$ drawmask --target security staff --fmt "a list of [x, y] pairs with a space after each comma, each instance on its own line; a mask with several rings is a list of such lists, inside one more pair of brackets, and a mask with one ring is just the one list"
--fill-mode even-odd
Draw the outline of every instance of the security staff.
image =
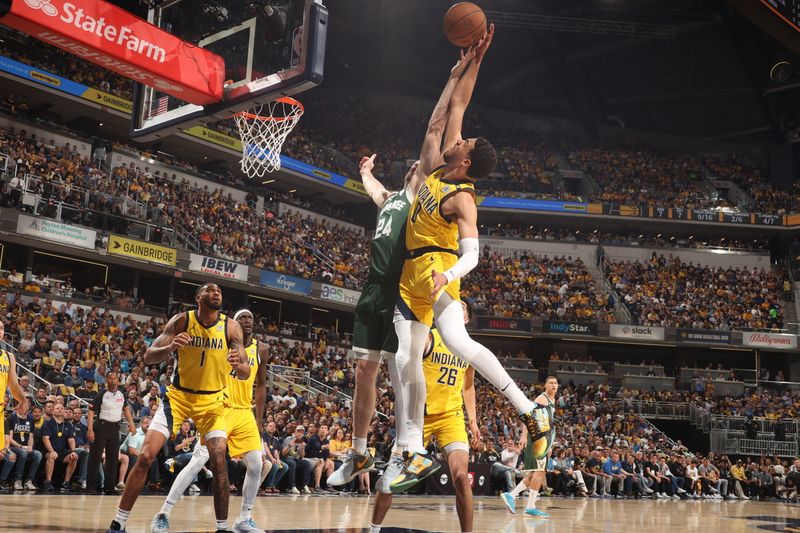
[[91, 445], [88, 461], [88, 467], [87, 486], [89, 491], [99, 492], [97, 485], [97, 478], [102, 454], [105, 449], [106, 460], [104, 469], [105, 481], [105, 486], [103, 490], [106, 494], [114, 494], [114, 482], [117, 478], [118, 456], [120, 444], [120, 433], [119, 428], [123, 413], [127, 421], [129, 432], [135, 435], [136, 427], [132, 418], [131, 412], [124, 395], [118, 388], [119, 376], [117, 372], [111, 371], [106, 374], [106, 384], [93, 399], [88, 415], [88, 428], [87, 437]]

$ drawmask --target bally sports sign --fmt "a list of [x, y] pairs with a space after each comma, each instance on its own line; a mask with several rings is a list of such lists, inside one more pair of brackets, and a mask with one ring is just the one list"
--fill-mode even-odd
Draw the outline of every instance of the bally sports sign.
[[189, 270], [200, 272], [228, 279], [243, 281], [247, 282], [249, 271], [248, 266], [234, 262], [195, 254], [190, 254]]
[[784, 334], [763, 332], [742, 332], [743, 341], [743, 345], [751, 347], [762, 348], [797, 349], [797, 336], [788, 334]]

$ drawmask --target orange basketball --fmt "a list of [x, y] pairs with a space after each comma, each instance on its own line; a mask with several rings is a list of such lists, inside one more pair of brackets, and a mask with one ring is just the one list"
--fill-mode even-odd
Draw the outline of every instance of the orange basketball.
[[487, 31], [487, 22], [485, 14], [481, 8], [475, 4], [470, 2], [461, 2], [455, 4], [449, 8], [445, 16], [443, 25], [445, 34], [447, 38], [451, 43], [460, 48], [466, 48], [477, 43], [480, 39]]

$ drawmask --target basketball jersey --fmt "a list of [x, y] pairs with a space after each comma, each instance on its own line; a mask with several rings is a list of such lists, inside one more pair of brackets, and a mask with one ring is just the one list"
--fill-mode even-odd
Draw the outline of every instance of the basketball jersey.
[[425, 377], [427, 390], [425, 409], [425, 415], [436, 415], [462, 409], [463, 401], [462, 393], [466, 372], [469, 365], [451, 352], [443, 342], [437, 329], [433, 327], [431, 331], [432, 339], [431, 346], [427, 353], [423, 355], [423, 369]]
[[206, 326], [200, 323], [195, 311], [187, 311], [186, 331], [191, 337], [191, 342], [177, 350], [176, 365], [171, 386], [179, 390], [198, 393], [209, 393], [221, 391], [227, 386], [229, 373], [232, 366], [227, 362], [228, 352], [227, 329], [227, 317], [221, 313], [213, 324]]
[[534, 435], [528, 434], [527, 444], [524, 450], [524, 461], [527, 468], [533, 468], [530, 465], [545, 457], [555, 441], [556, 435], [554, 420], [554, 409], [555, 405], [546, 394], [543, 394], [548, 403], [545, 405], [536, 404], [533, 414], [538, 423], [540, 431], [539, 435]]
[[253, 338], [245, 350], [251, 372], [248, 378], [242, 379], [238, 377], [235, 370], [231, 369], [228, 378], [228, 385], [225, 393], [224, 406], [231, 408], [251, 408], [253, 401], [253, 389], [256, 376], [261, 363], [258, 353], [258, 343], [257, 339]]
[[410, 252], [433, 248], [432, 252], [438, 249], [457, 253], [459, 246], [459, 235], [457, 223], [446, 216], [441, 212], [442, 204], [446, 199], [461, 191], [466, 191], [475, 196], [474, 184], [467, 182], [458, 182], [442, 179], [448, 168], [441, 166], [429, 175], [420, 189], [410, 209], [407, 226], [406, 237], [406, 248]]
[[386, 281], [395, 286], [399, 281], [405, 255], [405, 232], [406, 222], [411, 204], [407, 193], [404, 189], [386, 199], [378, 214], [376, 229], [370, 247], [370, 258], [368, 274], [368, 279]]
[[[8, 352], [4, 350], [0, 350], [0, 392], [5, 396], [7, 388], [11, 362]], [[5, 417], [0, 413], [0, 445], [5, 448], [5, 436], [6, 432], [4, 426]]]

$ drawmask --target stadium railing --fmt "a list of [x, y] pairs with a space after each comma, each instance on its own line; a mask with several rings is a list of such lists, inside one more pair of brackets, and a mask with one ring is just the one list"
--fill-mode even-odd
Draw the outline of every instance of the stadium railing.
[[788, 457], [795, 458], [798, 454], [798, 445], [797, 441], [778, 441], [767, 439], [748, 439], [730, 435], [724, 431], [712, 431], [710, 451], [717, 453], [737, 455], [770, 456]]
[[710, 427], [710, 414], [704, 409], [693, 403], [689, 403], [689, 419], [692, 425], [701, 430], [705, 433], [709, 433]]

